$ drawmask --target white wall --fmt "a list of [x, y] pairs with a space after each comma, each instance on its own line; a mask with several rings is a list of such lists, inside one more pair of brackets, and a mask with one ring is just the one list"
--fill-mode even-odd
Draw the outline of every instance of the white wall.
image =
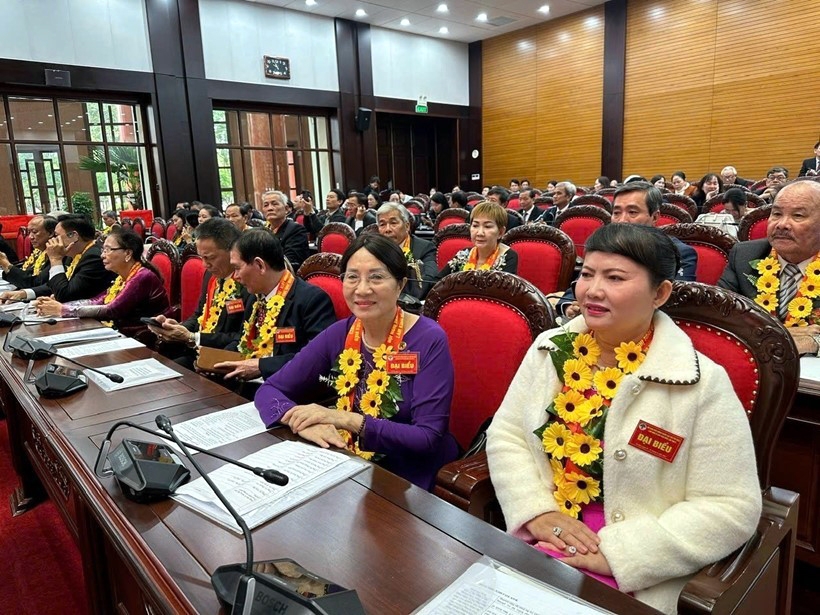
[[422, 94], [429, 96], [427, 101], [459, 105], [469, 105], [469, 60], [467, 44], [414, 35], [376, 27], [371, 27], [371, 40], [374, 96], [416, 100]]
[[[270, 85], [334, 91], [339, 90], [334, 24], [333, 19], [240, 0], [200, 0], [200, 11], [206, 78], [211, 79]], [[263, 59], [264, 55], [290, 58], [291, 80], [266, 79], [263, 72]]]
[[0, 4], [0, 58], [148, 72], [152, 70], [146, 15], [143, 2], [135, 0], [3, 0]]

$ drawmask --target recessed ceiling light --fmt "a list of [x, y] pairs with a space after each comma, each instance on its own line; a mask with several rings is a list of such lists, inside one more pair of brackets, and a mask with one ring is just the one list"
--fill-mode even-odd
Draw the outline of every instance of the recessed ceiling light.
[[355, 15], [358, 17], [363, 17], [367, 16], [367, 14], [365, 10], [360, 8], [356, 10]]
[[548, 5], [544, 5], [539, 8], [538, 7], [538, 12], [545, 14], [549, 13], [549, 7]]
[[439, 4], [436, 10], [438, 12], [443, 13], [447, 13], [450, 11], [445, 3], [440, 3], [442, 4]]
[[487, 22], [488, 18], [487, 13], [483, 12], [481, 14], [480, 12], [476, 18], [476, 21], [485, 22]]
[[308, 6], [315, 6], [317, 3], [317, 1], [315, 0], [305, 0], [305, 4]]
[[439, 33], [442, 34], [448, 34], [449, 32], [448, 28], [446, 26], [442, 26], [439, 30]]
[[410, 24], [410, 20], [407, 18], [403, 18], [400, 23], [401, 26], [409, 26]]

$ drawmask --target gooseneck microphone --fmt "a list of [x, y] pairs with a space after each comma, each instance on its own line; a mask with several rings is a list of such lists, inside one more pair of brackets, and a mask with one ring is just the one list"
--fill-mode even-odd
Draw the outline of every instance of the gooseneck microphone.
[[121, 383], [125, 380], [122, 375], [110, 372], [106, 372], [101, 369], [90, 366], [75, 359], [69, 357], [53, 349], [49, 349], [50, 356], [57, 357], [72, 363], [86, 370], [92, 371], [105, 377], [109, 380], [115, 383]]
[[12, 340], [12, 332], [19, 324], [30, 325], [38, 325], [42, 324], [53, 325], [57, 323], [57, 320], [52, 318], [44, 321], [38, 320], [25, 320], [19, 316], [14, 316], [11, 320], [9, 329], [7, 333], [3, 346], [3, 351], [8, 353], [11, 349], [17, 357], [26, 359], [37, 358], [45, 358], [49, 355], [43, 353], [46, 345], [25, 336], [18, 335]]

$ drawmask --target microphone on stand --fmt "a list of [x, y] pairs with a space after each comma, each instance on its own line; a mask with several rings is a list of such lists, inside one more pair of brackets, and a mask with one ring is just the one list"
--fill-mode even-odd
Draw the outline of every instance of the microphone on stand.
[[12, 351], [16, 357], [27, 359], [41, 359], [49, 356], [45, 351], [48, 347], [48, 345], [25, 336], [17, 335], [12, 340], [11, 335], [13, 331], [19, 324], [30, 325], [37, 325], [44, 324], [53, 325], [57, 323], [57, 320], [52, 318], [44, 321], [40, 320], [25, 320], [19, 316], [13, 317], [3, 345], [3, 351], [6, 352]]
[[[52, 363], [47, 365], [34, 381], [36, 389], [41, 396], [48, 398], [57, 398], [72, 394], [88, 387], [87, 378], [83, 372], [63, 366]], [[60, 353], [52, 347], [43, 352], [49, 353], [45, 356], [55, 356], [79, 366], [85, 370], [90, 370], [103, 376], [115, 383], [122, 383], [125, 379], [119, 374], [106, 372], [100, 369], [95, 368]], [[30, 359], [29, 365], [31, 366], [34, 359]]]

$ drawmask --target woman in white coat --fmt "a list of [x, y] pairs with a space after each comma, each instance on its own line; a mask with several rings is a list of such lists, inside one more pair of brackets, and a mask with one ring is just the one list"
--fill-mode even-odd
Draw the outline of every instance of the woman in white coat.
[[488, 432], [487, 452], [492, 480], [505, 517], [508, 532], [667, 613], [675, 613], [678, 595], [689, 577], [705, 565], [731, 553], [753, 535], [761, 510], [761, 496], [749, 423], [724, 369], [696, 351], [687, 335], [658, 308], [668, 300], [680, 259], [674, 244], [656, 228], [615, 223], [598, 230], [586, 243], [586, 255], [576, 290], [582, 313], [565, 327], [540, 334], [528, 352]]

